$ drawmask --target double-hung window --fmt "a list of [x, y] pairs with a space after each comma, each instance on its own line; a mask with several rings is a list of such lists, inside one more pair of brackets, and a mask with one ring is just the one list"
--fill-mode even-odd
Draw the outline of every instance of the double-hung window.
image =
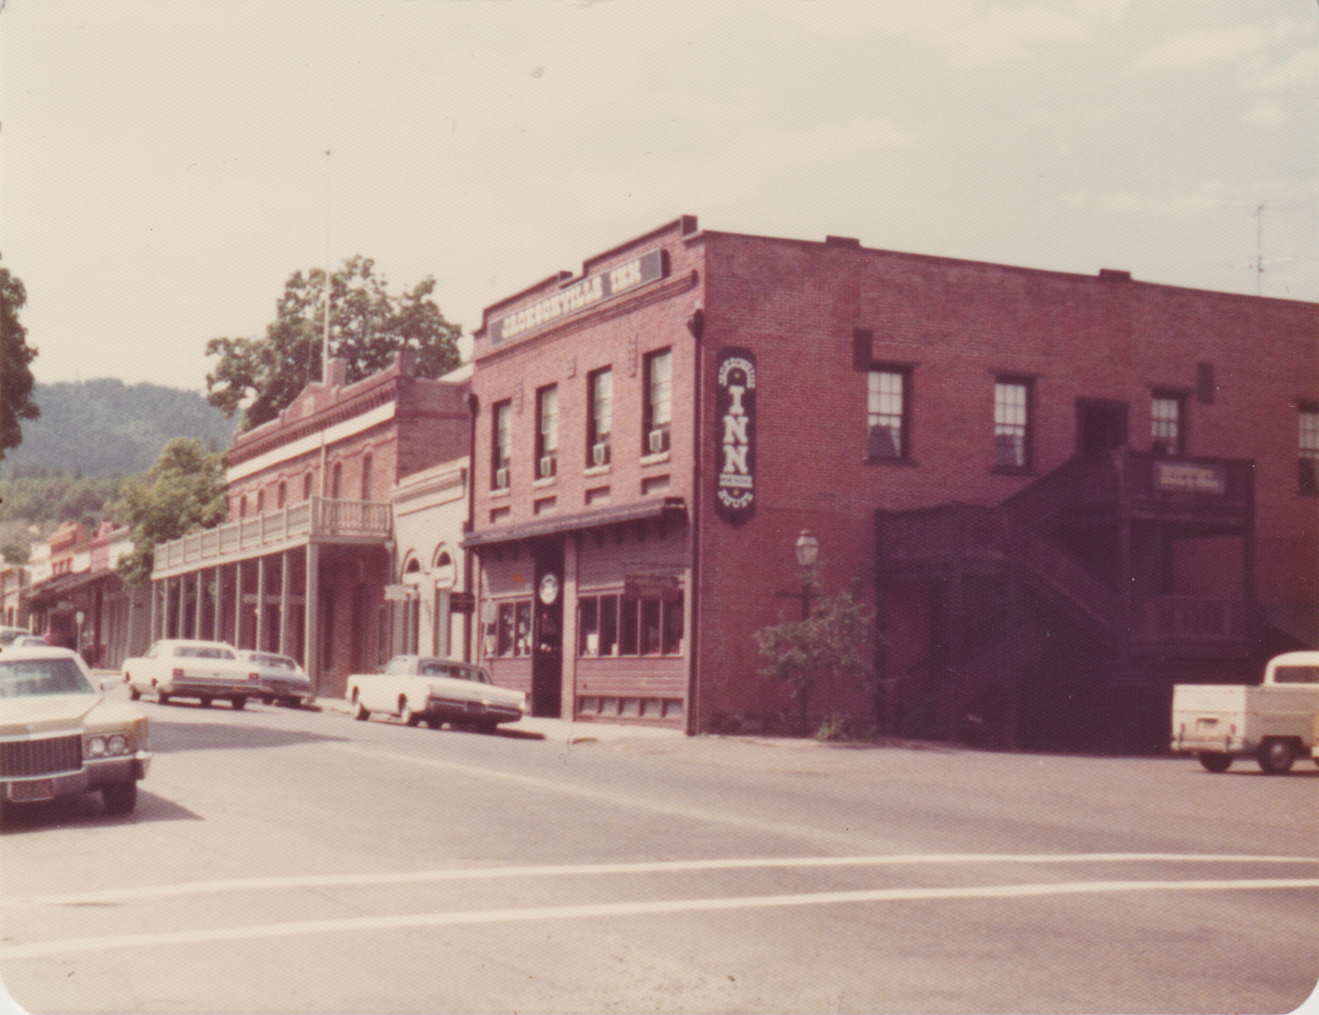
[[1163, 391], [1154, 391], [1151, 402], [1151, 446], [1155, 454], [1166, 456], [1179, 456], [1185, 454], [1185, 397], [1178, 393]]
[[612, 371], [607, 367], [588, 374], [588, 417], [586, 459], [586, 467], [607, 465], [610, 460], [610, 442], [612, 422]]
[[910, 451], [909, 415], [910, 403], [910, 370], [905, 367], [874, 365], [868, 371], [867, 420], [867, 458], [872, 461], [908, 459]]
[[555, 476], [557, 471], [558, 423], [558, 392], [555, 384], [537, 390], [537, 429], [536, 442], [537, 478], [546, 479]]
[[672, 351], [666, 349], [647, 355], [644, 362], [645, 404], [642, 454], [656, 454], [669, 450], [672, 415]]
[[994, 468], [1000, 470], [1027, 470], [1031, 464], [1031, 383], [1027, 378], [997, 377], [994, 388]]
[[1319, 494], [1319, 403], [1306, 402], [1299, 405], [1298, 421], [1299, 491], [1308, 494]]
[[507, 400], [494, 404], [492, 418], [491, 488], [497, 490], [509, 489], [512, 440], [512, 402]]

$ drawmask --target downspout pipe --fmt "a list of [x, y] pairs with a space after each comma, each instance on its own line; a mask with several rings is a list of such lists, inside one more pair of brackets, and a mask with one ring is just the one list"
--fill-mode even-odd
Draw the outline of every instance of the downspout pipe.
[[[475, 470], [477, 455], [477, 425], [479, 414], [479, 397], [470, 391], [466, 399], [470, 418], [469, 451], [469, 464], [466, 471], [467, 493], [467, 516], [463, 526], [464, 534], [470, 534], [474, 528]], [[465, 616], [463, 627], [463, 648], [462, 661], [469, 663], [474, 662], [473, 649], [473, 627], [478, 621], [479, 615], [475, 608]], [[462, 589], [475, 598], [474, 576], [474, 548], [465, 548], [463, 558], [464, 573]]]
[[[689, 638], [689, 665], [685, 735], [696, 736], [701, 732], [699, 659], [700, 625], [701, 517], [704, 493], [701, 485], [705, 421], [703, 415], [703, 395], [705, 382], [703, 337], [705, 326], [705, 313], [700, 302], [685, 323], [693, 338], [694, 382], [693, 396], [695, 424], [692, 429], [692, 502], [690, 506], [691, 548], [691, 576], [689, 592], [691, 619]], [[693, 288], [699, 285], [698, 273], [692, 271]]]

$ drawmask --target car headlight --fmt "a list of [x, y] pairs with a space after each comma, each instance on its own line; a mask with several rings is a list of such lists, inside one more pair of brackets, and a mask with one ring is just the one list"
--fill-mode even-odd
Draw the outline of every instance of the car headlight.
[[86, 739], [84, 747], [84, 755], [88, 758], [97, 758], [119, 756], [130, 753], [131, 749], [129, 739], [124, 734], [113, 734], [109, 735], [95, 735]]

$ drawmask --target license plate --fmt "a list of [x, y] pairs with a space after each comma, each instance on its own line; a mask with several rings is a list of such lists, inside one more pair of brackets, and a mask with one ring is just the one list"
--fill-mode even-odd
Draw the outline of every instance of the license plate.
[[10, 784], [10, 799], [15, 802], [30, 802], [50, 800], [54, 798], [54, 780], [46, 779], [24, 781]]

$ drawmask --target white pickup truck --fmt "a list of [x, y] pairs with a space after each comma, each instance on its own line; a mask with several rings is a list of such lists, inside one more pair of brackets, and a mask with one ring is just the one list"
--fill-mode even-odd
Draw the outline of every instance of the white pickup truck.
[[1297, 757], [1316, 750], [1316, 716], [1319, 711], [1319, 651], [1302, 651], [1281, 654], [1268, 662], [1260, 685], [1175, 685], [1172, 710], [1172, 751], [1195, 754], [1203, 767], [1212, 772], [1226, 772], [1235, 757], [1253, 755], [1265, 774], [1287, 773]]

